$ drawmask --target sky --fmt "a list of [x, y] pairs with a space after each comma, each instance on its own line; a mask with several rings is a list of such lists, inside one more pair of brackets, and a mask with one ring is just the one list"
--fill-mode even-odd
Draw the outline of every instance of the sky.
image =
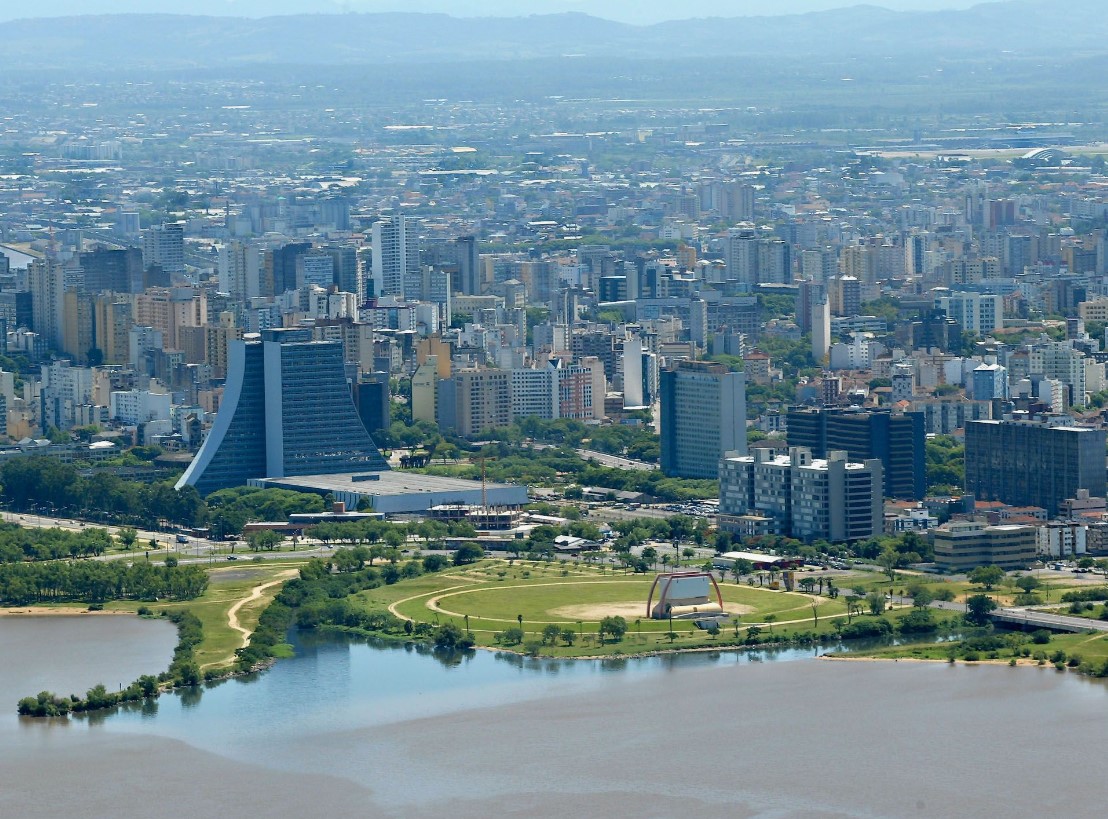
[[[38, 0], [34, 3], [4, 0], [0, 4], [0, 20], [66, 15], [120, 13], [179, 13], [204, 14], [256, 17], [281, 14], [353, 11], [359, 12], [403, 11], [448, 13], [457, 16], [510, 16], [577, 11], [608, 19], [637, 24], [650, 24], [672, 19], [713, 16], [774, 15], [824, 10], [859, 4], [857, 0], [685, 0], [676, 3], [671, 0], [192, 0], [185, 6], [177, 0]], [[982, 0], [869, 0], [868, 4], [896, 10], [929, 10], [963, 8], [978, 4]]]

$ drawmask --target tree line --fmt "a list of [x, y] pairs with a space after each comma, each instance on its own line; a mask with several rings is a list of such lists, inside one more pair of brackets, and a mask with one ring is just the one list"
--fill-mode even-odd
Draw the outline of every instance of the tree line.
[[76, 532], [59, 528], [25, 528], [13, 523], [0, 522], [0, 563], [53, 560], [57, 559], [99, 556], [113, 545], [113, 540], [107, 530], [91, 526]]
[[146, 561], [135, 561], [133, 565], [118, 561], [84, 561], [78, 562], [56, 561], [37, 563], [11, 563], [0, 565], [0, 605], [25, 605], [37, 603], [78, 602], [101, 604], [113, 600], [191, 600], [200, 596], [208, 586], [208, 574], [198, 566], [156, 566]]
[[95, 471], [86, 477], [78, 467], [47, 455], [9, 460], [0, 467], [0, 498], [13, 509], [22, 512], [36, 510], [74, 517], [134, 524], [155, 529], [162, 523], [191, 527], [209, 526], [217, 537], [240, 533], [245, 522], [263, 520], [286, 520], [291, 513], [323, 512], [327, 504], [322, 496], [289, 490], [239, 487], [214, 492], [205, 499], [191, 486], [176, 490], [172, 481], [148, 483], [125, 480], [109, 472]]

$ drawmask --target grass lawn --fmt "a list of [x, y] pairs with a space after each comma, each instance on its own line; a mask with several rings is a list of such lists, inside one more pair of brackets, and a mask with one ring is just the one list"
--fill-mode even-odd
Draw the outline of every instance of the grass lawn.
[[[1023, 645], [1033, 653], [1042, 652], [1048, 657], [1059, 651], [1064, 651], [1068, 658], [1077, 655], [1084, 661], [1102, 663], [1108, 659], [1108, 636], [1101, 632], [1094, 634], [1053, 634], [1049, 643], [1040, 645], [1027, 642]], [[876, 649], [864, 652], [861, 656], [877, 659], [899, 659], [944, 660], [948, 659], [949, 645], [932, 644], [914, 644]], [[1006, 648], [998, 650], [996, 658], [990, 658], [983, 654], [982, 661], [1008, 664], [1014, 652]], [[1016, 663], [1021, 665], [1040, 665], [1037, 659], [1020, 657]], [[1012, 632], [996, 632], [1000, 634], [1009, 634]]]
[[[291, 560], [215, 568], [209, 571], [210, 582], [207, 591], [196, 600], [184, 602], [171, 601], [147, 603], [139, 601], [119, 601], [106, 604], [105, 609], [124, 611], [135, 611], [143, 605], [156, 613], [168, 609], [186, 609], [196, 614], [203, 624], [204, 636], [195, 653], [197, 662], [204, 668], [231, 664], [234, 659], [234, 651], [242, 646], [243, 634], [229, 625], [228, 616], [230, 609], [241, 601], [249, 599], [258, 587], [279, 579], [297, 568], [304, 562]], [[261, 613], [280, 590], [280, 585], [274, 585], [240, 607], [236, 615], [240, 626], [252, 632], [256, 626]]]
[[[496, 645], [495, 634], [519, 624], [517, 617], [522, 614], [526, 640], [538, 639], [542, 628], [552, 623], [575, 632], [580, 638], [575, 646], [546, 646], [542, 653], [558, 656], [645, 652], [668, 647], [681, 648], [720, 646], [735, 642], [735, 624], [730, 616], [715, 639], [686, 620], [674, 620], [675, 639], [670, 642], [668, 621], [655, 621], [646, 617], [646, 603], [654, 575], [633, 575], [586, 565], [488, 559], [469, 567], [453, 569], [358, 593], [351, 599], [367, 611], [388, 610], [405, 619], [436, 624], [452, 622], [465, 629], [467, 614], [469, 629], [480, 645]], [[845, 616], [844, 601], [721, 582], [725, 607], [737, 619], [740, 639], [750, 625], [777, 634], [831, 631], [832, 618]], [[602, 616], [623, 615], [630, 629], [622, 642], [599, 644], [595, 635]], [[817, 603], [818, 629], [813, 618], [813, 602]]]

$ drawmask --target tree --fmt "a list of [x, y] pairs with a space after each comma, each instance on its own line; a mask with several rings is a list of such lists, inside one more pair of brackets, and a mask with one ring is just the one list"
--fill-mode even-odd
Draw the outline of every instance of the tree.
[[479, 545], [472, 543], [462, 543], [453, 554], [453, 561], [454, 565], [467, 565], [475, 562], [483, 557], [484, 553], [483, 549]]
[[982, 594], [979, 594], [969, 597], [966, 604], [967, 608], [965, 618], [967, 622], [973, 625], [982, 626], [988, 625], [990, 620], [989, 614], [997, 608], [997, 603], [989, 596]]
[[137, 531], [132, 527], [123, 527], [117, 531], [116, 536], [122, 547], [126, 550], [130, 551], [134, 546], [137, 540]]
[[847, 607], [848, 625], [851, 621], [854, 614], [859, 613], [862, 597], [855, 594], [848, 594], [845, 599]]
[[517, 645], [523, 641], [524, 637], [524, 632], [522, 628], [516, 627], [509, 627], [497, 635], [497, 639], [502, 643], [506, 645]]
[[641, 558], [649, 564], [656, 567], [658, 556], [657, 550], [652, 547], [644, 547], [641, 553]]
[[884, 612], [886, 605], [885, 595], [878, 591], [874, 591], [865, 596], [866, 603], [871, 613], [876, 616], [880, 615]]
[[609, 616], [603, 618], [599, 624], [598, 631], [601, 643], [603, 643], [606, 635], [610, 636], [613, 642], [620, 642], [627, 631], [628, 626], [626, 620], [620, 616]]
[[471, 649], [474, 644], [474, 639], [453, 623], [446, 623], [436, 628], [433, 637], [433, 642], [436, 648], [447, 650]]
[[281, 535], [276, 531], [268, 530], [253, 531], [246, 534], [245, 539], [248, 546], [251, 550], [256, 552], [264, 549], [268, 551], [273, 550], [283, 539]]
[[900, 554], [892, 546], [885, 546], [878, 557], [878, 563], [879, 563], [891, 582], [895, 580], [896, 574], [895, 570], [900, 560]]
[[542, 641], [543, 645], [554, 645], [556, 641], [561, 634], [562, 630], [557, 624], [547, 624], [542, 631]]
[[925, 587], [921, 586], [912, 590], [912, 595], [913, 603], [915, 607], [922, 610], [928, 607], [934, 599], [934, 595]]
[[764, 619], [765, 623], [769, 626], [769, 630], [772, 635], [773, 631], [773, 624], [777, 619], [776, 615], [772, 613], [765, 615]]
[[1031, 593], [1041, 585], [1040, 581], [1035, 577], [1027, 574], [1016, 579], [1015, 583], [1024, 593], [1029, 594]]
[[577, 635], [571, 628], [565, 628], [560, 631], [559, 637], [568, 648], [573, 645]]
[[1004, 570], [997, 566], [980, 566], [974, 569], [969, 573], [968, 578], [971, 583], [984, 586], [986, 591], [992, 590], [1005, 576]]

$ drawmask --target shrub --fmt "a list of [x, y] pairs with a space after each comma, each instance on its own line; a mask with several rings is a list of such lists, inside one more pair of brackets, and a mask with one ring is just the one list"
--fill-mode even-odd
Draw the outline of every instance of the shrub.
[[973, 650], [965, 651], [964, 659], [969, 662], [975, 662], [980, 659], [980, 655], [977, 651]]
[[1050, 631], [1046, 629], [1039, 629], [1032, 632], [1031, 636], [1032, 642], [1039, 645], [1048, 644], [1050, 641], [1052, 636]]
[[843, 627], [840, 633], [843, 639], [851, 639], [867, 637], [884, 636], [892, 633], [892, 624], [884, 618], [876, 618], [874, 619], [860, 619]]

